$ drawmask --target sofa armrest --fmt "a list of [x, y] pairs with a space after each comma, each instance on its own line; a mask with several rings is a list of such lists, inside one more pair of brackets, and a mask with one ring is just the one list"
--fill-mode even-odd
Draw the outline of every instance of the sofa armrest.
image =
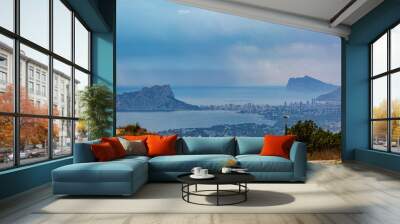
[[290, 152], [290, 159], [293, 163], [294, 169], [293, 174], [294, 181], [304, 181], [306, 180], [307, 166], [307, 151], [306, 146], [304, 143], [295, 141], [292, 146]]
[[91, 150], [91, 146], [92, 144], [96, 144], [100, 142], [99, 140], [97, 140], [93, 141], [85, 142], [81, 143], [77, 143], [74, 145], [73, 162], [74, 163], [80, 163], [95, 162], [96, 160]]

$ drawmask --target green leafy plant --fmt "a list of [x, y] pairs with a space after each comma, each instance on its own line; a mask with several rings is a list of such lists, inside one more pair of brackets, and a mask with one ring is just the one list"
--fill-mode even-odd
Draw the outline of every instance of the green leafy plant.
[[79, 105], [82, 109], [82, 113], [81, 117], [86, 125], [88, 129], [88, 134], [89, 139], [95, 139], [111, 135], [107, 130], [111, 128], [112, 124], [113, 106], [113, 94], [107, 86], [96, 84], [90, 87], [86, 87], [80, 94], [80, 100]]

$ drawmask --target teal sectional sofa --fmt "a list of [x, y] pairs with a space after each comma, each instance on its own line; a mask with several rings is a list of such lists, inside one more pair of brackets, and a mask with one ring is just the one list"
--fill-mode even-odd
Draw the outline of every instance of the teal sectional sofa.
[[82, 195], [132, 195], [142, 186], [149, 181], [153, 182], [176, 181], [176, 177], [181, 174], [190, 172], [193, 167], [199, 166], [208, 169], [212, 172], [217, 172], [230, 160], [236, 160], [241, 167], [246, 169], [256, 177], [256, 181], [263, 182], [305, 182], [307, 161], [305, 144], [298, 142], [293, 143], [290, 153], [290, 159], [272, 156], [258, 156], [263, 145], [264, 137], [184, 137], [177, 140], [177, 155], [152, 157], [140, 156], [129, 156], [121, 159], [105, 162], [96, 162], [90, 146], [98, 141], [75, 144], [74, 163], [53, 170], [52, 175], [53, 194]]

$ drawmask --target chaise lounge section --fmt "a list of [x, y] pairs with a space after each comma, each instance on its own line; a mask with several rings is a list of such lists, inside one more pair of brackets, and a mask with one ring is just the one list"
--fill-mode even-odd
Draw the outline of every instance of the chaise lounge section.
[[93, 141], [89, 142], [75, 144], [74, 163], [53, 170], [52, 175], [53, 194], [80, 195], [132, 195], [142, 186], [148, 181], [148, 162], [149, 158], [145, 156], [129, 156], [121, 159], [105, 162], [97, 162], [91, 150], [91, 145], [99, 143], [101, 141]]
[[177, 155], [159, 156], [151, 158], [146, 156], [128, 156], [121, 159], [105, 162], [96, 162], [90, 146], [100, 141], [94, 141], [76, 144], [74, 154], [74, 163], [53, 170], [53, 194], [82, 195], [132, 195], [142, 186], [149, 181], [156, 182], [169, 181], [176, 181], [176, 177], [181, 174], [190, 172], [192, 168], [198, 166], [206, 168], [213, 172], [217, 172], [231, 160], [236, 160], [241, 167], [246, 169], [256, 177], [256, 181], [263, 182], [304, 182], [306, 178], [306, 148], [304, 143], [296, 142], [291, 146], [290, 159], [274, 156], [259, 156], [260, 151], [263, 146], [264, 137], [184, 137], [177, 140], [176, 149]]

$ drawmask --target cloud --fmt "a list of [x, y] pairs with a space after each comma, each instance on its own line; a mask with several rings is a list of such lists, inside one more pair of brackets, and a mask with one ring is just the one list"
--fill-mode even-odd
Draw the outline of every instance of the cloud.
[[[166, 33], [180, 39], [187, 39], [187, 38], [208, 40], [214, 37], [225, 37], [231, 35], [240, 35], [241, 33], [252, 32], [261, 36], [265, 36], [265, 31], [268, 30], [272, 32], [280, 30], [278, 25], [263, 22], [211, 11], [192, 7], [184, 6], [163, 0], [155, 0], [149, 1], [143, 0], [135, 1], [135, 4], [132, 4], [131, 0], [120, 0], [117, 5], [118, 9], [117, 18], [118, 24], [117, 28], [119, 33], [118, 38], [131, 40], [140, 37], [145, 36], [151, 38], [158, 38], [163, 39]], [[190, 14], [190, 16], [181, 17], [182, 15]], [[261, 25], [264, 28], [260, 29]]]
[[232, 47], [229, 52], [228, 62], [232, 67], [235, 72], [233, 77], [237, 83], [257, 83], [260, 85], [284, 85], [290, 77], [309, 75], [326, 82], [340, 84], [340, 47], [335, 44], [329, 45], [323, 45], [297, 42], [287, 45], [268, 47], [262, 47], [250, 45], [237, 45]]
[[216, 51], [222, 51], [220, 55], [214, 55], [210, 52], [191, 53], [180, 55], [176, 53], [169, 55], [158, 55], [142, 56], [138, 55], [134, 57], [122, 58], [118, 60], [118, 83], [123, 83], [123, 85], [142, 85], [167, 84], [185, 86], [191, 85], [198, 86], [248, 86], [271, 85], [285, 85], [289, 78], [308, 75], [329, 83], [340, 84], [340, 47], [335, 44], [328, 45], [296, 42], [291, 44], [272, 46], [261, 46], [249, 44], [238, 44], [219, 49]]
[[[284, 85], [289, 77], [309, 75], [324, 81], [333, 83], [340, 84], [340, 48], [340, 39], [332, 36], [243, 18], [175, 4], [162, 0], [145, 1], [141, 0], [134, 4], [127, 0], [118, 1], [117, 70], [118, 85], [147, 85], [168, 83], [172, 85], [203, 85], [225, 86], [234, 85], [238, 86], [265, 85]], [[186, 14], [190, 16], [181, 17]]]
[[184, 15], [192, 13], [191, 12], [191, 11], [187, 9], [180, 9], [176, 12], [178, 12], [178, 14]]

